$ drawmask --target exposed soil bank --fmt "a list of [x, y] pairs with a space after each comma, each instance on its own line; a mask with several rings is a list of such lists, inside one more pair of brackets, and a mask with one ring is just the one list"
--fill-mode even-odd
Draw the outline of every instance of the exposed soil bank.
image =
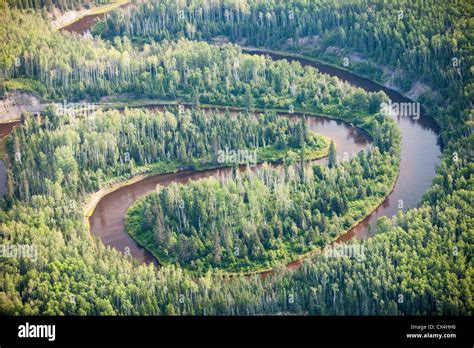
[[[157, 185], [166, 186], [173, 182], [181, 183], [183, 184], [193, 180], [197, 180], [208, 177], [224, 178], [232, 174], [230, 167], [201, 171], [194, 171], [186, 170], [175, 173], [153, 176], [140, 180], [134, 180], [119, 188], [100, 195], [100, 199], [95, 198], [96, 206], [89, 219], [91, 232], [101, 239], [103, 243], [123, 252], [130, 252], [132, 256], [141, 262], [149, 262], [153, 261], [153, 256], [140, 246], [130, 237], [125, 228], [124, 221], [125, 214], [129, 207], [139, 198], [155, 190]], [[308, 117], [308, 129], [331, 139], [336, 143], [337, 154], [341, 159], [345, 156], [354, 156], [361, 150], [369, 148], [371, 145], [369, 137], [364, 131], [354, 128], [343, 122], [320, 117]], [[316, 161], [322, 164], [326, 162], [326, 158]], [[88, 205], [87, 210], [92, 210], [94, 206]], [[239, 171], [246, 170], [244, 165]], [[259, 166], [252, 167], [253, 171]]]
[[[399, 210], [417, 206], [425, 191], [430, 187], [436, 168], [440, 161], [441, 148], [438, 135], [439, 130], [435, 122], [422, 112], [419, 119], [394, 115], [393, 117], [400, 130], [402, 137], [400, 173], [394, 189], [384, 202], [358, 225], [339, 238], [338, 243], [355, 237], [360, 239], [367, 238], [370, 224], [372, 233], [375, 231], [375, 221], [382, 216], [392, 217]], [[157, 184], [166, 185], [173, 181], [184, 183], [190, 180], [197, 180], [203, 177], [227, 175], [228, 169], [219, 169], [200, 172], [182, 171], [177, 173], [150, 177], [120, 188], [103, 196], [105, 192], [100, 195], [95, 209], [90, 219], [91, 232], [101, 238], [104, 243], [122, 251], [129, 249], [132, 255], [140, 262], [152, 261], [151, 256], [134, 242], [126, 232], [123, 223], [124, 214], [130, 205], [142, 196], [154, 190]], [[270, 55], [274, 59], [298, 60], [302, 65], [310, 65], [325, 73], [339, 78], [367, 91], [384, 91], [393, 102], [411, 102], [411, 100], [392, 90], [348, 71], [307, 58], [289, 54], [278, 53], [252, 48], [251, 53]], [[338, 154], [342, 158], [345, 152], [351, 155], [370, 145], [367, 137], [356, 129], [350, 127], [343, 123], [332, 120], [311, 118], [309, 122], [316, 122], [309, 128], [336, 141]], [[63, 29], [82, 33], [88, 30], [104, 13], [84, 17]], [[0, 166], [0, 184], [5, 176], [4, 166]], [[296, 261], [288, 266], [294, 268], [299, 266], [300, 261]]]
[[[13, 121], [19, 120], [20, 116], [23, 112], [28, 112], [36, 114], [42, 111], [46, 106], [46, 104], [41, 102], [38, 98], [30, 94], [16, 91], [18, 92], [9, 93], [9, 94], [6, 98], [0, 100], [0, 123], [10, 123]], [[0, 133], [0, 137], [2, 136]]]
[[[91, 29], [99, 19], [103, 19], [106, 13], [111, 10], [118, 8], [116, 7], [112, 7], [108, 6], [111, 8], [107, 11], [96, 13], [88, 14], [83, 16], [79, 19], [59, 29], [62, 30], [79, 33], [79, 34], [83, 34]], [[130, 6], [131, 2], [125, 3], [117, 7], [124, 8]], [[91, 12], [97, 12], [97, 8], [96, 10]]]
[[[401, 116], [393, 116], [402, 134], [401, 164], [398, 180], [392, 192], [383, 203], [360, 223], [338, 239], [337, 242], [343, 242], [353, 238], [362, 239], [368, 237], [369, 225], [372, 235], [376, 229], [376, 220], [382, 216], [391, 217], [401, 210], [417, 206], [425, 191], [430, 187], [441, 152], [438, 135], [438, 127], [433, 120], [422, 113], [419, 119]], [[210, 176], [223, 176], [228, 175], [229, 169], [218, 169], [202, 172], [185, 171], [174, 174], [161, 175], [148, 178], [121, 188], [107, 195], [100, 200], [90, 218], [91, 233], [100, 237], [104, 244], [114, 247], [121, 251], [128, 250], [139, 262], [149, 262], [154, 259], [148, 252], [136, 244], [124, 229], [124, 216], [128, 208], [139, 198], [154, 190], [157, 184], [165, 186], [174, 181], [182, 183]], [[310, 129], [334, 140], [337, 145], [338, 156], [343, 157], [347, 152], [350, 156], [368, 146], [369, 141], [365, 135], [341, 122], [326, 119], [310, 118]], [[256, 50], [252, 53], [268, 54], [274, 59], [298, 60], [302, 65], [312, 65], [322, 72], [335, 76], [355, 86], [360, 87], [368, 91], [384, 91], [393, 102], [409, 102], [412, 101], [396, 92], [369, 80], [358, 76], [347, 71], [299, 57], [291, 57]], [[293, 268], [300, 266], [302, 261], [296, 261], [287, 266]]]

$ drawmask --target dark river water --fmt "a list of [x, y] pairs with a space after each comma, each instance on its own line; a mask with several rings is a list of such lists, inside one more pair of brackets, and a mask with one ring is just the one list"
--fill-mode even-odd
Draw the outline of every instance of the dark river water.
[[[232, 174], [230, 168], [225, 168], [198, 172], [194, 171], [182, 171], [176, 174], [159, 175], [147, 178], [138, 182], [120, 188], [105, 196], [99, 201], [93, 214], [89, 219], [91, 232], [95, 235], [100, 237], [103, 243], [124, 252], [129, 252], [135, 258], [141, 262], [154, 260], [152, 256], [144, 249], [137, 245], [125, 230], [124, 221], [124, 216], [128, 208], [139, 198], [155, 190], [157, 185], [166, 186], [172, 182], [182, 183], [207, 177], [225, 177]], [[338, 121], [322, 118], [308, 118], [309, 129], [329, 137], [337, 143], [337, 154], [342, 158], [355, 155], [361, 150], [371, 147], [370, 140], [364, 131], [351, 127], [345, 123]], [[317, 162], [325, 163], [327, 159], [322, 159]], [[244, 165], [239, 170], [247, 170]], [[260, 166], [252, 166], [252, 170]]]
[[[337, 240], [341, 242], [354, 238], [362, 239], [368, 237], [369, 225], [373, 235], [376, 221], [381, 215], [390, 217], [397, 213], [401, 204], [404, 210], [418, 205], [425, 191], [430, 187], [441, 152], [437, 126], [433, 120], [424, 114], [422, 110], [420, 119], [414, 119], [413, 117], [392, 115], [402, 134], [401, 162], [399, 176], [393, 191], [382, 204], [358, 225]], [[182, 171], [175, 174], [160, 175], [147, 178], [133, 184], [118, 189], [103, 197], [98, 203], [91, 217], [89, 218], [91, 233], [100, 238], [105, 245], [113, 247], [122, 252], [130, 253], [138, 262], [155, 262], [151, 254], [136, 244], [127, 233], [124, 226], [124, 216], [128, 208], [139, 198], [155, 190], [157, 184], [165, 186], [172, 182], [184, 183], [210, 176], [219, 177], [229, 175], [229, 169], [218, 169], [200, 172]], [[370, 147], [370, 139], [365, 133], [342, 122], [321, 118], [308, 118], [309, 128], [332, 139], [336, 143], [338, 156], [342, 157], [356, 155], [360, 150]], [[368, 91], [384, 91], [393, 102], [410, 102], [410, 100], [396, 92], [371, 81], [343, 70], [304, 59], [287, 57], [274, 54], [269, 55], [274, 59], [298, 60], [302, 65], [310, 65], [325, 73]], [[85, 28], [91, 28], [91, 18], [84, 18], [64, 30], [83, 32]], [[5, 169], [3, 161], [0, 161], [0, 192], [5, 193]], [[15, 124], [0, 125], [0, 136], [8, 133]], [[256, 54], [268, 54], [264, 51], [251, 50]], [[296, 267], [301, 263], [297, 261], [288, 266]]]
[[[61, 30], [67, 31], [74, 32], [81, 34], [85, 33], [91, 29], [99, 19], [103, 19], [106, 13], [101, 13], [99, 14], [93, 14], [87, 15], [72, 23], [68, 25], [61, 28]], [[119, 7], [124, 8], [132, 5], [132, 3], [130, 2], [122, 5]]]
[[[417, 206], [424, 193], [429, 187], [435, 174], [435, 169], [438, 164], [441, 150], [438, 135], [438, 128], [434, 121], [422, 112], [419, 119], [405, 116], [393, 116], [402, 134], [401, 163], [399, 177], [393, 191], [377, 209], [358, 225], [336, 241], [341, 242], [354, 238], [362, 239], [368, 237], [369, 224], [372, 235], [375, 231], [377, 217], [386, 216], [390, 217], [397, 213], [401, 205], [403, 210]], [[139, 198], [154, 190], [157, 184], [165, 186], [172, 182], [185, 183], [191, 180], [198, 180], [204, 177], [229, 175], [229, 169], [220, 169], [201, 172], [184, 171], [176, 174], [162, 175], [151, 177], [114, 191], [101, 199], [90, 219], [91, 232], [100, 238], [104, 243], [121, 251], [129, 251], [134, 258], [141, 262], [150, 262], [154, 259], [148, 252], [136, 244], [127, 233], [124, 226], [124, 215], [128, 208]], [[362, 131], [353, 128], [342, 122], [320, 118], [309, 118], [309, 128], [334, 140], [337, 146], [337, 154], [342, 158], [347, 155], [351, 156], [370, 145], [370, 140]], [[360, 87], [368, 91], [376, 91], [383, 90], [393, 102], [411, 102], [406, 98], [394, 91], [381, 86], [371, 81], [342, 70], [303, 59], [290, 59], [297, 60], [302, 64], [314, 66], [322, 72], [335, 76], [355, 86]], [[276, 59], [284, 58], [273, 54], [271, 58]], [[300, 262], [294, 262], [290, 267], [297, 266]]]

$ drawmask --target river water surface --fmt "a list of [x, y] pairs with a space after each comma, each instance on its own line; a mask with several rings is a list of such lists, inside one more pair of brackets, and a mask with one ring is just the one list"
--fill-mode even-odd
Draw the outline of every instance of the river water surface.
[[[417, 206], [426, 190], [430, 187], [441, 152], [437, 124], [422, 112], [420, 119], [404, 116], [392, 116], [399, 127], [402, 137], [401, 160], [399, 176], [393, 191], [382, 204], [362, 222], [336, 241], [341, 242], [354, 238], [362, 239], [368, 237], [369, 225], [373, 234], [375, 230], [375, 221], [382, 216], [392, 217], [399, 210]], [[104, 244], [123, 252], [129, 251], [134, 258], [140, 262], [153, 262], [154, 258], [145, 250], [136, 244], [127, 233], [124, 226], [124, 216], [128, 208], [139, 198], [155, 190], [157, 184], [165, 186], [172, 182], [184, 183], [210, 176], [221, 177], [229, 174], [229, 169], [218, 169], [200, 172], [182, 171], [177, 173], [150, 177], [110, 193], [101, 199], [89, 220], [91, 233], [101, 239]], [[370, 147], [370, 139], [365, 133], [342, 122], [320, 118], [308, 118], [309, 129], [329, 137], [336, 143], [338, 156], [343, 157], [347, 154], [351, 156], [363, 149]], [[409, 99], [396, 92], [371, 81], [341, 69], [301, 58], [288, 57], [271, 53], [272, 59], [285, 59], [298, 61], [303, 65], [310, 65], [323, 72], [371, 92], [383, 90], [393, 102], [410, 102]], [[83, 33], [94, 24], [96, 19], [85, 18], [64, 29]], [[5, 169], [2, 161], [0, 167], [0, 184], [5, 182]], [[10, 131], [13, 124], [9, 124], [0, 130]], [[262, 50], [251, 50], [256, 54], [269, 54]], [[288, 267], [297, 267], [300, 262], [295, 262]]]
[[[341, 242], [354, 238], [362, 239], [368, 237], [369, 225], [372, 235], [376, 229], [376, 220], [382, 216], [390, 217], [396, 214], [398, 210], [417, 206], [424, 193], [431, 185], [439, 159], [441, 149], [438, 136], [438, 128], [434, 121], [422, 112], [418, 119], [405, 116], [392, 116], [400, 129], [402, 137], [401, 160], [399, 177], [393, 191], [382, 204], [358, 225], [336, 241]], [[100, 238], [104, 243], [121, 251], [129, 250], [133, 257], [142, 262], [149, 262], [154, 258], [145, 250], [136, 244], [127, 233], [124, 226], [124, 215], [129, 207], [139, 198], [153, 191], [157, 184], [165, 186], [172, 182], [185, 183], [190, 180], [197, 180], [204, 177], [226, 175], [230, 172], [227, 168], [202, 172], [184, 171], [176, 174], [162, 175], [151, 177], [114, 191], [100, 200], [90, 220], [91, 232]], [[320, 118], [309, 118], [309, 129], [329, 137], [336, 143], [338, 156], [352, 155], [369, 146], [370, 140], [362, 131], [353, 128], [342, 122]], [[410, 102], [410, 100], [396, 92], [373, 82], [340, 69], [303, 59], [289, 58], [289, 60], [296, 60], [305, 65], [312, 65], [322, 72], [335, 76], [353, 85], [372, 92], [382, 90], [388, 95], [392, 102]], [[282, 59], [287, 57], [271, 54], [272, 59]], [[300, 262], [296, 262], [289, 266], [296, 266]], [[257, 53], [267, 54], [262, 51]]]
[[[223, 178], [232, 174], [229, 168], [199, 171], [183, 171], [173, 174], [159, 175], [147, 178], [127, 186], [122, 187], [103, 197], [99, 202], [89, 220], [91, 232], [100, 238], [104, 244], [115, 248], [124, 252], [128, 252], [140, 262], [150, 262], [154, 257], [143, 248], [136, 244], [126, 231], [124, 224], [124, 216], [129, 207], [139, 198], [155, 190], [157, 185], [166, 186], [173, 182], [184, 184], [191, 180], [197, 180], [207, 177]], [[316, 118], [310, 117], [308, 121], [308, 129], [331, 138], [337, 145], [337, 154], [342, 159], [346, 155], [353, 156], [362, 150], [370, 147], [370, 139], [364, 131], [354, 128], [343, 122], [322, 118]], [[325, 163], [327, 159], [322, 159], [317, 162]], [[247, 170], [245, 165], [238, 170]], [[256, 165], [252, 169], [260, 167]]]

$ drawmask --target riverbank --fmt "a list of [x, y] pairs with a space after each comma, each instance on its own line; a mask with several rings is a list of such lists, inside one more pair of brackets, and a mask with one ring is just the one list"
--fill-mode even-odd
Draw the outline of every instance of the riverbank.
[[[394, 176], [389, 183], [389, 192], [386, 196], [371, 202], [364, 207], [369, 209], [364, 210], [368, 215], [364, 215], [355, 221], [349, 229], [345, 231], [336, 238], [334, 242], [343, 241], [347, 240], [344, 236], [357, 236], [357, 229], [363, 229], [366, 233], [367, 229], [367, 223], [375, 224], [375, 221], [378, 216], [383, 214], [390, 196], [395, 192], [395, 188], [398, 182], [399, 174], [397, 169], [397, 175]], [[320, 251], [320, 249], [315, 249], [303, 254], [301, 254], [289, 261], [289, 267], [293, 267], [294, 263], [300, 263], [301, 259], [307, 258], [314, 253]], [[109, 107], [134, 107], [144, 105], [140, 102], [136, 102], [130, 103], [126, 100], [120, 102], [110, 103]], [[270, 272], [273, 268], [263, 268], [256, 271], [254, 270], [244, 273], [249, 275], [253, 274]], [[298, 110], [299, 113], [303, 113], [310, 116], [316, 116], [305, 110]], [[322, 116], [329, 119], [335, 119], [335, 117], [328, 115], [315, 115], [318, 116]], [[203, 107], [218, 108], [214, 105], [201, 105]], [[173, 102], [172, 105], [183, 104], [187, 103]], [[149, 101], [145, 103], [149, 106], [154, 106]], [[255, 111], [257, 112], [265, 110], [256, 108]], [[380, 214], [375, 214], [379, 209], [381, 210]], [[239, 108], [232, 107], [235, 109], [239, 110]], [[234, 274], [242, 274], [241, 272]], [[232, 108], [228, 107], [229, 111]], [[276, 111], [283, 111], [281, 110], [273, 110]]]
[[[114, 178], [107, 183], [98, 191], [88, 196], [84, 199], [85, 203], [83, 208], [86, 225], [89, 226], [88, 219], [92, 216], [97, 205], [103, 197], [119, 189], [133, 184], [150, 177], [172, 174], [180, 172], [200, 172], [225, 168], [232, 168], [226, 164], [203, 163], [203, 159], [196, 159], [192, 164], [186, 163], [171, 162], [167, 163], [156, 163], [146, 166], [137, 167], [135, 172], [130, 178], [122, 178], [118, 177]], [[305, 154], [306, 161], [315, 161], [327, 157], [329, 153], [330, 138], [310, 131], [311, 135], [324, 142], [324, 147], [321, 149], [315, 149], [307, 148]], [[276, 164], [281, 163], [286, 151], [273, 150], [268, 148], [261, 148], [257, 156], [257, 164], [268, 162]]]
[[82, 12], [74, 18], [68, 23], [62, 25], [56, 30], [63, 30], [83, 34], [87, 32], [94, 26], [98, 19], [104, 18], [105, 14], [108, 12], [118, 8], [124, 8], [131, 5], [133, 3], [129, 0], [117, 0], [112, 3], [91, 9], [90, 11]]
[[[391, 190], [388, 195], [375, 199], [366, 199], [358, 203], [365, 209], [357, 209], [357, 211], [362, 217], [354, 222], [348, 229], [341, 232], [335, 240], [322, 247], [314, 247], [304, 253], [290, 255], [288, 258], [272, 261], [270, 265], [262, 267], [251, 267], [251, 269], [243, 269], [240, 271], [231, 271], [219, 269], [215, 275], [220, 275], [224, 274], [231, 277], [260, 275], [264, 277], [272, 273], [278, 266], [283, 266], [289, 269], [295, 269], [301, 266], [305, 260], [319, 253], [325, 252], [329, 248], [342, 242], [342, 239], [367, 218], [369, 214], [381, 206], [389, 194], [393, 191], [398, 175], [389, 183]], [[127, 220], [129, 217], [129, 212], [138, 207], [139, 207], [144, 198], [141, 198], [132, 205], [127, 212], [125, 220], [128, 233], [136, 243], [145, 249], [157, 260], [159, 264], [164, 266], [173, 264], [161, 253], [153, 242], [140, 235], [131, 227], [131, 223]], [[347, 214], [354, 213], [354, 209], [351, 209]], [[184, 264], [179, 266], [183, 268], [187, 268]]]
[[87, 16], [97, 16], [118, 8], [130, 5], [133, 2], [130, 0], [112, 0], [111, 3], [99, 6], [93, 7], [89, 9], [83, 9], [76, 11], [67, 11], [63, 13], [57, 15], [57, 18], [52, 21], [52, 25], [53, 29], [57, 30], [61, 30], [72, 25], [77, 22], [84, 19]]
[[[405, 195], [409, 192], [413, 192], [413, 200], [411, 197], [408, 201], [408, 206], [413, 206], [413, 202], [417, 203], [416, 202], [419, 198], [419, 192], [423, 186], [428, 180], [431, 184], [431, 178], [425, 179], [431, 175], [431, 173], [427, 173], [425, 178], [420, 180], [417, 179], [418, 175], [420, 171], [416, 169], [421, 167], [420, 166], [430, 169], [431, 163], [426, 167], [426, 162], [420, 161], [420, 165], [410, 164], [412, 168], [407, 172], [411, 174], [409, 181], [413, 182], [419, 185], [420, 181], [422, 183], [421, 188], [417, 188], [413, 190], [409, 190], [408, 188], [404, 188], [403, 194]], [[431, 142], [432, 138], [429, 140], [427, 136], [427, 142], [420, 142], [420, 147], [430, 148], [431, 147], [436, 149], [436, 142]], [[388, 215], [393, 214], [393, 211], [382, 209], [381, 211], [381, 215]], [[432, 158], [429, 156], [424, 156], [420, 151], [420, 155], [411, 155], [412, 158], [418, 157], [419, 158]], [[411, 134], [407, 137], [403, 136], [406, 140], [412, 138]], [[396, 202], [398, 197], [394, 197], [392, 201]], [[415, 124], [410, 126], [417, 126]], [[424, 172], [429, 172], [429, 170], [427, 171]], [[406, 124], [409, 125], [409, 123]], [[415, 130], [418, 131], [418, 129]], [[415, 180], [412, 179], [415, 178]]]
[[[349, 230], [350, 231], [353, 226], [359, 223], [359, 221], [363, 221], [367, 217], [366, 215], [370, 213], [372, 209], [374, 209], [378, 206], [383, 203], [387, 196], [385, 196], [375, 201], [368, 201], [362, 205], [365, 208], [361, 217], [355, 221]], [[267, 272], [273, 268], [264, 267], [266, 268], [260, 268], [257, 270], [252, 269], [252, 271], [233, 273], [227, 273], [230, 274], [246, 274], [250, 275], [251, 274], [261, 273]], [[115, 191], [125, 186], [131, 185], [140, 181], [140, 177], [138, 179], [124, 182], [124, 184], [119, 186], [115, 186], [116, 190], [112, 190]], [[299, 254], [287, 259], [285, 263], [292, 263], [302, 258], [301, 254]], [[183, 176], [193, 175], [189, 171], [181, 170], [175, 172], [176, 176], [185, 175]], [[349, 129], [353, 129], [349, 124], [342, 120], [338, 119], [338, 121], [342, 122], [341, 127], [345, 127]], [[145, 177], [141, 177], [142, 179], [153, 177], [158, 178], [160, 175], [157, 175], [155, 171], [154, 173], [150, 173]], [[396, 182], [396, 176], [392, 182], [386, 182], [393, 190], [394, 183]], [[109, 191], [98, 193], [103, 197], [110, 193], [112, 193]], [[226, 109], [226, 107], [222, 106], [217, 107], [212, 105], [212, 108], [219, 109]], [[326, 116], [320, 117], [317, 118], [326, 119], [334, 119], [334, 117], [330, 118]], [[119, 198], [115, 198], [110, 202], [116, 202], [122, 200]], [[146, 246], [142, 244], [137, 240], [135, 238], [135, 242], [137, 242], [140, 247]], [[95, 200], [95, 206], [97, 206], [97, 203], [100, 202], [100, 198]], [[362, 132], [371, 139], [371, 136], [365, 131]], [[316, 250], [312, 250], [304, 255], [308, 255], [311, 251], [311, 253], [318, 251]], [[294, 113], [298, 116], [301, 116], [303, 113]], [[93, 215], [93, 211], [89, 211], [89, 216]], [[114, 226], [114, 231], [117, 231], [118, 226]], [[111, 235], [107, 235], [108, 241], [111, 237], [112, 239]], [[306, 112], [304, 114], [308, 116], [312, 116]], [[161, 175], [165, 175], [167, 174], [162, 171]], [[342, 233], [343, 234], [349, 231], [344, 230]], [[123, 233], [127, 234], [127, 232], [123, 230], [122, 234]], [[175, 101], [173, 104], [174, 105], [178, 104]], [[282, 112], [285, 110], [275, 110]], [[285, 114], [288, 116], [295, 116], [295, 115], [291, 115]], [[94, 229], [90, 231], [94, 234]], [[121, 241], [120, 245], [123, 245], [123, 241]], [[157, 105], [148, 105], [149, 107]], [[102, 216], [103, 212], [98, 215]], [[103, 218], [107, 218], [106, 214]], [[116, 220], [115, 216], [112, 220]], [[194, 170], [193, 173], [197, 173]], [[132, 194], [134, 196], [138, 194]], [[156, 254], [153, 256], [156, 258]], [[137, 104], [133, 106], [138, 106]], [[122, 228], [120, 226], [120, 231]], [[398, 173], [398, 170], [395, 171]], [[90, 209], [90, 205], [88, 208]], [[113, 238], [116, 239], [116, 237]], [[126, 105], [121, 105], [124, 106]], [[358, 128], [353, 128], [356, 129]], [[125, 211], [124, 214], [125, 216]], [[144, 248], [147, 249], [149, 248]]]
[[[384, 88], [382, 88], [388, 95], [390, 91], [394, 91], [404, 97], [408, 101], [417, 101], [422, 93], [424, 91], [430, 87], [425, 85], [424, 85], [419, 81], [415, 81], [412, 88], [406, 92], [392, 83], [379, 79], [374, 79], [374, 76], [365, 75], [353, 69], [339, 65], [330, 60], [313, 57], [296, 52], [277, 50], [264, 47], [261, 48], [249, 46], [241, 46], [243, 52], [254, 54], [265, 54], [302, 61], [312, 62], [317, 67], [331, 68], [357, 77], [358, 79], [363, 80], [371, 84], [376, 84]], [[371, 63], [368, 59], [367, 63]], [[344, 76], [337, 76], [340, 78]]]

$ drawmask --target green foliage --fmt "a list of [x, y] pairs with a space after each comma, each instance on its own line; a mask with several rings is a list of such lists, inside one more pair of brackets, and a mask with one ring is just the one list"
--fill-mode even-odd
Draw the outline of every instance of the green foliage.
[[5, 0], [12, 8], [25, 9], [33, 9], [38, 10], [42, 9], [53, 10], [55, 7], [61, 11], [74, 10], [79, 10], [84, 7], [88, 8], [96, 4], [96, 6], [106, 4], [112, 2], [109, 0], [45, 0], [33, 0], [29, 1], [19, 0]]
[[[127, 229], [134, 239], [149, 250], [164, 264], [175, 263], [195, 271], [204, 272], [213, 268], [230, 272], [253, 272], [271, 267], [283, 262], [287, 263], [319, 247], [323, 247], [363, 218], [383, 201], [395, 183], [399, 161], [400, 139], [392, 120], [382, 118], [381, 126], [376, 118], [368, 115], [363, 123], [371, 130], [372, 136], [383, 152], [377, 148], [366, 156], [362, 151], [353, 161], [337, 166], [335, 146], [331, 141], [329, 164], [333, 171], [327, 172], [318, 165], [307, 174], [300, 174], [305, 172], [305, 156], [300, 156], [300, 168], [288, 167], [272, 170], [265, 168], [255, 174], [227, 178], [223, 184], [215, 180], [203, 180], [183, 186], [172, 185], [138, 202], [128, 213], [126, 220]], [[284, 148], [300, 148], [305, 154], [306, 146], [311, 149], [315, 140], [313, 135], [308, 133], [302, 120], [294, 130], [292, 140], [280, 135], [275, 138], [274, 146]]]
[[[53, 99], [66, 98], [70, 99], [99, 98], [103, 96], [126, 93], [154, 98], [173, 100], [179, 99], [184, 102], [238, 106], [284, 109], [289, 111], [292, 107], [341, 118], [353, 118], [352, 112], [362, 117], [367, 111], [366, 106], [360, 103], [360, 93], [364, 93], [325, 75], [310, 67], [302, 67], [298, 62], [279, 61], [275, 62], [262, 56], [243, 54], [238, 46], [227, 45], [221, 49], [206, 43], [183, 40], [175, 42], [153, 42], [139, 50], [133, 47], [128, 37], [115, 39], [113, 46], [99, 39], [79, 38], [72, 34], [52, 32], [39, 18], [7, 12], [4, 16], [5, 24], [0, 27], [0, 36], [11, 32], [18, 40], [6, 40], [1, 46], [4, 56], [0, 63], [0, 70], [4, 76], [14, 78], [24, 77], [40, 81], [46, 87], [46, 95]], [[373, 93], [366, 96], [368, 100], [380, 101], [381, 94]], [[36, 25], [42, 29], [41, 36], [37, 32]], [[21, 21], [27, 24], [20, 26]], [[32, 44], [26, 45], [29, 40]]]
[[302, 182], [296, 167], [272, 169], [265, 166], [255, 173], [249, 172], [220, 182], [216, 179], [204, 179], [184, 185], [172, 184], [136, 203], [127, 214], [126, 223], [129, 233], [157, 256], [161, 264], [177, 263], [183, 267], [201, 271], [215, 268], [233, 272], [250, 272], [268, 268], [282, 262], [287, 263], [316, 248], [323, 247], [364, 217], [384, 199], [395, 182], [398, 164], [397, 160], [387, 161], [377, 150], [366, 155], [363, 151], [352, 161], [328, 170], [317, 164], [316, 175], [310, 170]]
[[[267, 47], [279, 50], [299, 52], [328, 61], [341, 67], [398, 87], [406, 92], [417, 82], [425, 83], [429, 87], [420, 100], [428, 106], [435, 108], [431, 114], [446, 128], [442, 131], [446, 141], [452, 132], [456, 136], [465, 135], [470, 118], [469, 112], [453, 113], [467, 107], [468, 96], [463, 96], [463, 88], [469, 84], [463, 77], [472, 76], [472, 34], [474, 30], [472, 19], [474, 7], [471, 1], [413, 1], [409, 0], [390, 2], [382, 0], [370, 1], [362, 0], [340, 1], [327, 0], [317, 1], [283, 0], [268, 1], [250, 0], [241, 1], [227, 0], [218, 0], [209, 5], [205, 0], [198, 0], [176, 3], [172, 0], [153, 0], [139, 5], [125, 13], [115, 12], [106, 17], [99, 33], [104, 38], [112, 38], [118, 35], [143, 41], [186, 38], [194, 40], [221, 41], [223, 37], [231, 42], [243, 43], [251, 47]], [[446, 98], [450, 98], [452, 107], [448, 113], [442, 106]]]
[[[442, 128], [445, 151], [438, 173], [420, 206], [389, 220], [385, 218], [379, 221], [376, 235], [365, 243], [364, 260], [317, 255], [295, 271], [280, 269], [266, 279], [215, 274], [196, 274], [172, 265], [156, 269], [152, 266], [139, 265], [92, 238], [83, 222], [82, 201], [85, 188], [96, 190], [99, 175], [88, 174], [77, 166], [76, 150], [90, 148], [70, 125], [52, 117], [47, 127], [27, 121], [10, 146], [10, 159], [14, 158], [16, 146], [22, 146], [22, 157], [31, 168], [18, 168], [15, 176], [9, 175], [10, 196], [2, 202], [0, 239], [2, 243], [32, 244], [38, 247], [38, 259], [2, 258], [0, 262], [0, 310], [2, 314], [121, 315], [212, 315], [297, 314], [376, 315], [473, 315], [472, 253], [474, 222], [472, 205], [474, 181], [472, 119], [472, 6], [471, 2], [405, 1], [394, 2], [353, 0], [342, 2], [328, 1], [227, 1], [208, 8], [199, 16], [200, 1], [177, 2], [160, 0], [140, 5], [128, 15], [112, 13], [99, 30], [105, 38], [125, 34], [144, 48], [133, 48], [129, 39], [123, 37], [110, 43], [63, 33], [52, 33], [40, 17], [5, 9], [0, 20], [0, 69], [2, 78], [31, 78], [44, 84], [47, 97], [97, 98], [114, 93], [139, 93], [154, 97], [179, 98], [195, 102], [218, 103], [248, 107], [288, 107], [292, 105], [355, 121], [371, 112], [363, 106], [375, 105], [381, 96], [373, 95], [373, 102], [366, 103], [352, 88], [295, 63], [271, 63], [266, 58], [242, 55], [237, 46], [227, 45], [221, 50], [209, 45], [187, 41], [154, 43], [151, 39], [210, 39], [219, 35], [251, 45], [303, 52], [340, 63], [340, 56], [357, 53], [367, 60], [346, 67], [379, 79], [385, 78], [381, 65], [387, 66], [398, 75], [394, 82], [407, 89], [415, 79], [426, 83], [432, 89], [420, 99]], [[392, 157], [390, 124], [369, 128], [384, 159]], [[321, 177], [325, 173], [336, 173], [341, 168], [325, 169], [317, 167], [299, 178]], [[121, 174], [115, 161], [104, 168], [112, 176]], [[185, 21], [178, 22], [176, 13], [185, 5]], [[294, 80], [298, 87], [296, 95], [291, 94], [290, 85]], [[289, 21], [288, 10], [294, 10], [295, 21]], [[307, 45], [310, 38], [317, 40], [317, 46]], [[160, 18], [166, 19], [166, 26], [160, 25]], [[47, 168], [47, 175], [37, 169]], [[214, 183], [224, 193], [227, 189]], [[173, 166], [159, 161], [160, 166]], [[285, 146], [276, 142], [277, 149]]]
[[[233, 164], [220, 161], [219, 153], [230, 150], [235, 152], [242, 150], [255, 151], [255, 162], [283, 161], [288, 151], [298, 149], [298, 124], [272, 112], [260, 114], [239, 113], [231, 116], [230, 112], [208, 111], [193, 108], [182, 111], [173, 107], [163, 111], [150, 111], [143, 109], [126, 109], [122, 112], [116, 111], [98, 111], [85, 117], [59, 116], [53, 108], [48, 108], [41, 122], [33, 117], [25, 117], [22, 126], [14, 130], [8, 142], [12, 161], [10, 171], [16, 181], [11, 183], [9, 195], [26, 201], [37, 195], [51, 194], [56, 197], [61, 194], [55, 192], [60, 188], [78, 198], [82, 193], [95, 191], [107, 182], [158, 168], [152, 164], [161, 163], [160, 173], [166, 168], [224, 166]], [[327, 152], [327, 140], [313, 133], [309, 138], [307, 152], [310, 157], [324, 157]], [[276, 149], [277, 144], [285, 143], [284, 149]]]
[[337, 156], [335, 147], [335, 143], [332, 141], [331, 141], [329, 149], [328, 165], [331, 169], [332, 168], [337, 165]]
[[42, 96], [46, 94], [46, 90], [43, 84], [35, 80], [30, 79], [26, 78], [16, 78], [18, 79], [13, 79], [2, 81], [0, 81], [1, 87], [0, 88], [3, 88], [4, 92], [17, 91], [21, 91], [33, 94], [34, 95]]

